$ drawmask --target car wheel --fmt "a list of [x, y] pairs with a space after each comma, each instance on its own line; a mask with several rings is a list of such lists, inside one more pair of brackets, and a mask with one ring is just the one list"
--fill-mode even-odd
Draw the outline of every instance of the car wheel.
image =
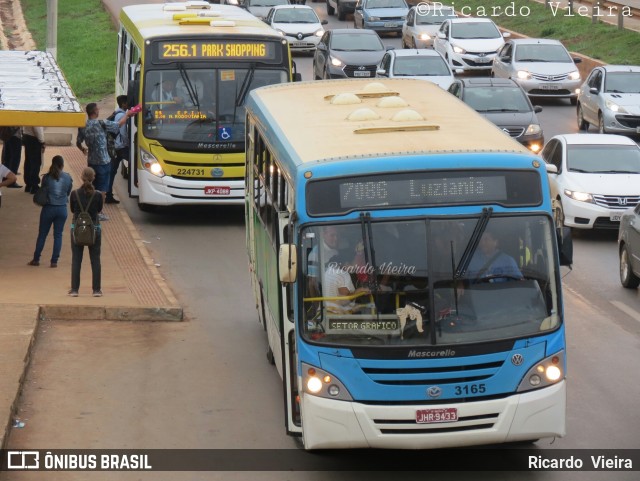
[[640, 284], [640, 278], [633, 273], [630, 263], [629, 258], [629, 254], [626, 245], [623, 245], [620, 251], [620, 280], [623, 287], [632, 289], [633, 288], [637, 288]]
[[604, 134], [607, 132], [606, 131], [604, 123], [604, 119], [602, 113], [599, 113], [598, 120], [598, 131], [600, 134]]
[[337, 10], [338, 20], [344, 21], [346, 18], [346, 12], [341, 7], [339, 3], [337, 3]]
[[570, 99], [570, 104], [573, 106], [577, 105], [577, 98], [573, 97], [571, 98]]
[[328, 15], [330, 16], [335, 14], [335, 8], [330, 5], [328, 0], [327, 0], [326, 4], [327, 14]]
[[577, 105], [577, 117], [578, 129], [582, 131], [588, 131], [589, 127], [589, 123], [584, 119], [583, 110], [581, 105]]
[[565, 217], [561, 201], [557, 201], [556, 206], [554, 213], [554, 220], [556, 229], [562, 229], [564, 226]]

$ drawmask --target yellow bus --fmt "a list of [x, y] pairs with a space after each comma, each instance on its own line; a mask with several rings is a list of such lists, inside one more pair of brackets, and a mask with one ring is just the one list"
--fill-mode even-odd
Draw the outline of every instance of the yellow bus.
[[245, 98], [253, 88], [299, 79], [299, 75], [292, 73], [293, 66], [287, 41], [273, 29], [243, 9], [230, 5], [212, 5], [207, 2], [191, 1], [127, 6], [121, 9], [116, 72], [116, 95], [128, 94], [129, 107], [140, 104], [142, 109], [130, 126], [130, 140], [131, 154], [128, 185], [129, 195], [137, 198], [141, 210], [146, 211], [159, 206], [202, 204], [244, 204]]

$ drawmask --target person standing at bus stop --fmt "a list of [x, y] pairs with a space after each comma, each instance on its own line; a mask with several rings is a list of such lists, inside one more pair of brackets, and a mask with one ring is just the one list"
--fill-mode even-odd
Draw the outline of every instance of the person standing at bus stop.
[[[99, 120], [99, 106], [95, 103], [89, 103], [86, 107], [87, 116], [88, 116], [85, 127], [78, 130], [76, 145], [83, 153], [87, 155], [88, 162], [88, 166], [92, 168], [95, 173], [94, 185], [95, 189], [103, 193], [105, 197], [108, 190], [111, 173], [111, 157], [109, 154], [107, 146], [107, 138], [108, 132], [118, 135], [121, 126], [125, 124], [129, 116], [129, 110], [118, 122], [106, 120]], [[98, 217], [101, 222], [109, 219], [106, 215], [100, 212]]]
[[[113, 196], [113, 185], [120, 163], [124, 160], [129, 161], [129, 146], [128, 127], [126, 123], [119, 126], [119, 132], [115, 138], [116, 157], [111, 160], [111, 168], [108, 188], [106, 195], [105, 203], [110, 204], [117, 204], [120, 202]], [[121, 95], [117, 97], [118, 108], [114, 111], [113, 122], [119, 123], [122, 118], [126, 116], [126, 112], [128, 105], [127, 95]]]
[[[2, 155], [2, 165], [4, 165], [12, 172], [17, 175], [21, 161], [22, 149], [22, 129], [19, 127], [2, 127], [2, 138], [3, 142]], [[23, 186], [14, 181], [13, 183], [6, 186], [10, 188], [20, 188]]]
[[26, 192], [34, 195], [40, 184], [40, 172], [42, 165], [43, 156], [45, 149], [44, 127], [39, 127], [25, 126], [23, 129], [23, 142], [25, 149], [24, 176], [25, 186], [25, 192]]

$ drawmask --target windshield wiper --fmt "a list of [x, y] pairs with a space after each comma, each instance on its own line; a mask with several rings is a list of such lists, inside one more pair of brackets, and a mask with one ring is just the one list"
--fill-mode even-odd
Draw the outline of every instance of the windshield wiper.
[[524, 59], [519, 59], [516, 61], [523, 62], [549, 62], [548, 60], [533, 58], [526, 58]]
[[365, 266], [371, 266], [373, 272], [373, 276], [367, 276], [368, 287], [374, 298], [374, 304], [376, 308], [376, 315], [379, 316], [380, 310], [378, 304], [378, 267], [375, 258], [375, 250], [373, 246], [373, 240], [370, 213], [363, 213], [360, 214], [360, 220], [363, 240], [364, 244]]
[[477, 248], [481, 237], [484, 232], [493, 212], [493, 208], [489, 207], [485, 207], [472, 233], [468, 243], [457, 267], [454, 274], [454, 281], [460, 278], [465, 274], [471, 260]]
[[591, 173], [602, 174], [639, 174], [640, 172], [636, 171], [620, 170], [604, 170], [600, 171], [594, 171]]
[[249, 90], [255, 71], [255, 66], [251, 66], [243, 82], [236, 98], [236, 102], [235, 103], [236, 107], [243, 105], [244, 101]]
[[198, 95], [197, 91], [194, 87], [190, 79], [187, 71], [182, 63], [178, 63], [178, 69], [191, 101], [197, 108], [197, 109], [200, 114], [200, 107]]
[[521, 110], [517, 109], [510, 109], [503, 108], [499, 109], [491, 109], [483, 110], [483, 112], [518, 112]]

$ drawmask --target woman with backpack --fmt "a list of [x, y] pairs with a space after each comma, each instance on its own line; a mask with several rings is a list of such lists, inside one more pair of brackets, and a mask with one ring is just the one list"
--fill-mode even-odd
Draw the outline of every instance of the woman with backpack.
[[[84, 247], [88, 246], [92, 272], [92, 288], [94, 297], [101, 297], [101, 264], [100, 260], [101, 246], [101, 230], [97, 214], [102, 210], [104, 194], [94, 188], [95, 172], [93, 168], [87, 166], [83, 171], [81, 177], [83, 184], [79, 189], [73, 191], [70, 198], [70, 207], [73, 214], [72, 235], [71, 243], [72, 255], [71, 288], [68, 294], [72, 297], [77, 297], [79, 293], [81, 265], [83, 259]], [[88, 239], [86, 230], [79, 231], [81, 227], [90, 229], [91, 234]], [[85, 222], [85, 218], [87, 213], [88, 218]]]
[[65, 224], [68, 216], [67, 203], [72, 187], [72, 179], [70, 175], [63, 171], [64, 167], [64, 160], [62, 156], [57, 155], [53, 157], [51, 166], [48, 173], [43, 176], [42, 181], [42, 188], [47, 189], [47, 202], [41, 209], [39, 224], [39, 230], [34, 253], [33, 259], [27, 264], [33, 266], [39, 266], [41, 254], [47, 237], [52, 225], [54, 242], [50, 265], [51, 268], [56, 268], [62, 246], [62, 238]]

